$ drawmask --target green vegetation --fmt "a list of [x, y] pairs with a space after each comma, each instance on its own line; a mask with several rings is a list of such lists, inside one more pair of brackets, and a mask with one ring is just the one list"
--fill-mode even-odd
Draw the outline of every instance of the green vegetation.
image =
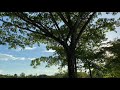
[[[65, 75], [57, 74], [56, 73], [55, 77], [67, 77], [71, 78], [84, 77], [91, 77], [89, 78], [98, 77], [116, 77], [120, 76], [119, 73], [119, 53], [116, 48], [120, 48], [115, 45], [113, 45], [112, 50], [110, 46], [110, 48], [102, 48], [102, 42], [106, 40], [105, 35], [106, 32], [113, 31], [118, 27], [119, 27], [119, 19], [117, 20], [114, 18], [99, 18], [97, 17], [103, 14], [99, 12], [1, 12], [0, 15], [0, 21], [2, 21], [2, 24], [0, 28], [0, 44], [4, 45], [7, 44], [12, 48], [16, 48], [18, 46], [25, 48], [25, 46], [29, 46], [32, 47], [32, 45], [36, 43], [39, 45], [42, 43], [47, 44], [47, 50], [51, 49], [55, 50], [54, 56], [36, 58], [36, 59], [31, 62], [31, 66], [35, 67], [41, 63], [42, 62], [47, 62], [47, 66], [58, 65], [62, 68], [66, 66], [68, 67], [68, 71]], [[109, 58], [105, 51], [115, 54]], [[83, 72], [79, 73], [78, 72], [83, 69], [88, 71], [87, 73]], [[108, 12], [105, 14], [110, 15], [115, 15], [119, 13], [108, 13]], [[25, 77], [25, 75], [21, 73], [21, 77]], [[17, 75], [14, 76], [17, 77]]]
[[[38, 75], [25, 75], [25, 73], [21, 73], [20, 75], [15, 74], [13, 75], [4, 75], [0, 74], [0, 78], [68, 78], [67, 73], [57, 73], [53, 75], [44, 75], [46, 74]], [[78, 74], [78, 78], [88, 78], [89, 76], [87, 73], [83, 72], [79, 72]]]

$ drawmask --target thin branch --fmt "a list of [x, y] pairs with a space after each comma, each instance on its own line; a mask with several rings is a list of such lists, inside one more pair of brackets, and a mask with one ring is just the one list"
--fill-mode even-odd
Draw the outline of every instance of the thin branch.
[[37, 31], [34, 31], [28, 28], [24, 28], [19, 26], [20, 25], [13, 25], [15, 26], [22, 29], [29, 31], [33, 33], [41, 34], [43, 34]]
[[53, 18], [53, 14], [50, 12], [49, 12], [52, 20], [55, 24], [58, 30], [60, 30], [60, 29], [54, 17]]
[[57, 13], [59, 16], [67, 26], [71, 29], [71, 27], [65, 18], [62, 13], [58, 12]]
[[[34, 21], [38, 24], [40, 24], [41, 27], [49, 32], [50, 29], [51, 31], [50, 31], [52, 34], [52, 30], [51, 30], [52, 28], [46, 26], [48, 25], [43, 25], [40, 20], [38, 23], [38, 21]], [[41, 16], [40, 14], [39, 16]]]
[[66, 38], [66, 41], [68, 41], [68, 40], [71, 35], [72, 30], [69, 30], [68, 34]]
[[[24, 13], [22, 13], [23, 17], [20, 15], [18, 17], [19, 17], [25, 21], [37, 27], [43, 32], [49, 35], [50, 34], [51, 35], [52, 32], [49, 32], [49, 30], [45, 27], [40, 22], [39, 23], [34, 21], [34, 20], [32, 20], [25, 15], [24, 15]], [[38, 25], [37, 24], [40, 24], [41, 25], [41, 27]], [[25, 18], [22, 18], [25, 17]], [[26, 18], [26, 19], [25, 18]], [[37, 24], [36, 23], [37, 23]], [[42, 28], [41, 28], [42, 27]]]
[[68, 20], [68, 23], [71, 23], [70, 16], [70, 12], [65, 12], [66, 16]]
[[[73, 26], [74, 30], [75, 34], [76, 32], [78, 27], [82, 20], [82, 19], [80, 21], [81, 16], [82, 18], [83, 13], [81, 15], [80, 11], [77, 19]], [[72, 32], [73, 30], [69, 30], [66, 40], [67, 41], [72, 34]], [[66, 16], [69, 18], [68, 13], [66, 13]], [[68, 19], [68, 20], [69, 20], [70, 19]]]
[[80, 11], [77, 19], [74, 25], [74, 28], [77, 29], [82, 20], [82, 18], [80, 21], [80, 17], [81, 19], [83, 14], [84, 13], [80, 14]]
[[[29, 18], [23, 13], [18, 13], [14, 12], [14, 14], [20, 18], [28, 23], [29, 23], [35, 26], [36, 27], [37, 27], [43, 32], [49, 34], [50, 33], [47, 28], [44, 27], [41, 23], [37, 23], [36, 21], [32, 20]], [[39, 25], [40, 24], [40, 27]], [[41, 29], [41, 27], [42, 27], [42, 28]]]
[[93, 12], [91, 16], [90, 14], [90, 16], [86, 22], [81, 29], [76, 39], [75, 43], [77, 44], [77, 42], [78, 42], [80, 37], [88, 24], [93, 17], [96, 13], [97, 12]]
[[0, 21], [4, 22], [5, 23], [9, 23], [12, 25], [10, 26], [15, 26], [19, 28], [24, 29], [31, 32], [35, 33], [39, 33], [42, 34], [40, 32], [34, 31], [28, 28], [24, 28], [19, 26], [20, 25], [14, 24], [11, 23], [12, 22], [7, 22], [2, 19], [0, 19]]
[[[72, 27], [72, 23], [70, 19], [70, 14], [71, 13], [67, 12], [65, 13], [68, 20], [69, 25], [71, 25]], [[73, 30], [71, 29], [69, 29], [68, 36], [67, 34], [66, 41], [68, 41], [69, 37], [70, 37]]]
[[[48, 29], [42, 26], [40, 27], [37, 22], [36, 22], [33, 20], [32, 20], [25, 15], [25, 14], [21, 12], [22, 13], [14, 12], [14, 14], [23, 20], [37, 27], [43, 32], [45, 33], [49, 33]], [[40, 25], [41, 25], [41, 24], [40, 23]], [[42, 28], [41, 29], [41, 27], [42, 27]]]
[[52, 13], [50, 12], [49, 12], [52, 20], [57, 28], [59, 35], [59, 37], [63, 38], [63, 36], [64, 35], [60, 34], [60, 29]]

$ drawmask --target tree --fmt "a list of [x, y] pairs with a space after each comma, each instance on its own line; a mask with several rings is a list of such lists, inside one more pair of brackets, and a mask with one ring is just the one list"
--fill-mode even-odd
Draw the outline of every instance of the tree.
[[16, 74], [14, 74], [14, 77], [17, 78], [19, 76]]
[[103, 49], [105, 53], [105, 58], [104, 56], [105, 62], [104, 68], [105, 67], [104, 73], [104, 77], [115, 77], [119, 78], [120, 76], [120, 70], [119, 72], [120, 68], [120, 51], [119, 50], [120, 46], [119, 48], [120, 44], [120, 39], [116, 39], [113, 41], [111, 41], [106, 44], [108, 46], [101, 48]]
[[25, 73], [21, 73], [20, 76], [21, 78], [25, 78]]
[[[12, 47], [16, 48], [17, 44], [18, 45], [24, 48], [26, 45], [31, 46], [35, 43], [41, 44], [39, 43], [47, 43], [45, 44], [53, 43], [63, 49], [63, 53], [65, 54], [65, 62], [67, 63], [68, 69], [68, 75], [70, 78], [74, 78], [77, 77], [76, 59], [77, 49], [78, 46], [81, 41], [85, 43], [89, 37], [89, 36], [93, 35], [95, 40], [99, 39], [99, 37], [97, 38], [96, 39], [97, 35], [103, 35], [104, 37], [104, 33], [107, 31], [116, 29], [115, 28], [116, 21], [113, 17], [112, 19], [106, 18], [102, 18], [98, 19], [96, 23], [93, 22], [96, 17], [102, 13], [90, 12], [1, 12], [0, 16], [2, 23], [1, 30], [0, 34], [2, 35], [0, 39], [1, 44], [3, 44], [7, 43]], [[117, 13], [111, 13], [114, 15]], [[96, 31], [97, 33], [97, 34], [95, 33]]]
[[[97, 47], [88, 46], [90, 47], [82, 48], [78, 50], [79, 52], [80, 53], [81, 51], [81, 54], [79, 54], [79, 55], [78, 58], [78, 63], [81, 62], [79, 66], [81, 66], [78, 68], [82, 68], [90, 70], [89, 71], [89, 75], [91, 79], [93, 77], [92, 72], [92, 70], [96, 70], [94, 69], [101, 71], [101, 70], [103, 67], [102, 63], [104, 62], [103, 56], [104, 58], [103, 54], [104, 56], [104, 51], [101, 51], [99, 47], [95, 46]], [[82, 66], [81, 64], [82, 62]]]

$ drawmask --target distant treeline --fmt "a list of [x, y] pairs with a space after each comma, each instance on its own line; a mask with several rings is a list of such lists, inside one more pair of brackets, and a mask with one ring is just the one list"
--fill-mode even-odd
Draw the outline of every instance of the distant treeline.
[[[5, 75], [0, 74], [0, 78], [67, 78], [67, 73], [57, 73], [53, 75], [48, 75], [44, 74], [38, 75], [31, 75], [33, 74], [29, 75], [25, 75], [25, 73], [22, 73], [19, 75], [16, 74], [12, 75], [9, 74]], [[84, 72], [79, 72], [81, 73], [77, 73], [79, 74], [78, 77], [81, 78], [89, 78], [89, 75], [88, 74]]]

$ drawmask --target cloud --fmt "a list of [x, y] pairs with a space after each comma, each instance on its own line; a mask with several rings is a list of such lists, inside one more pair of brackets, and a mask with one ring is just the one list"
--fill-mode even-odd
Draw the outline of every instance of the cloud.
[[[38, 47], [31, 47], [33, 48], [29, 47], [25, 47], [24, 51], [25, 50], [34, 50]], [[19, 51], [24, 50], [20, 47], [19, 47], [15, 49], [15, 51]]]
[[11, 60], [15, 60], [16, 58], [11, 55], [7, 54], [0, 54], [0, 60], [6, 60], [4, 61]]
[[46, 50], [43, 52], [52, 53], [56, 51], [51, 49], [50, 50]]
[[35, 47], [31, 47], [33, 48], [29, 47], [25, 47], [25, 50], [33, 50], [37, 48]]
[[0, 52], [0, 60], [8, 61], [9, 60], [33, 60], [35, 58], [30, 58], [20, 57], [16, 57], [12, 55], [6, 54], [1, 54]]

